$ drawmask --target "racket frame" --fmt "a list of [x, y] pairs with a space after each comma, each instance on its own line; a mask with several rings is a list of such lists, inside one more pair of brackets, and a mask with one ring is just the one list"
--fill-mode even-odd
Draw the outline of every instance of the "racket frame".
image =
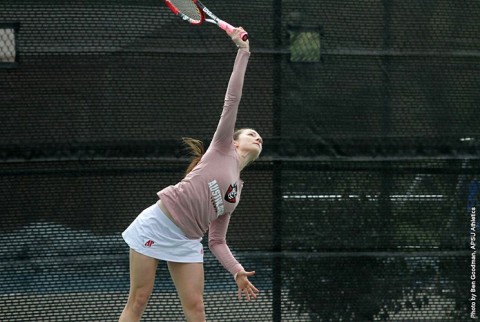
[[202, 24], [205, 20], [205, 13], [197, 3], [196, 0], [189, 0], [192, 1], [196, 5], [200, 14], [200, 20], [193, 19], [180, 11], [178, 9], [175, 5], [172, 4], [170, 0], [165, 0], [165, 3], [170, 10], [176, 15], [180, 17], [182, 19], [194, 25], [198, 25]]
[[[195, 20], [179, 11], [169, 0], [165, 0], [166, 4], [172, 12], [191, 24], [198, 25], [205, 21], [216, 24], [222, 29], [228, 33], [229, 35], [233, 33], [235, 29], [232, 25], [220, 19], [207, 8], [201, 1], [197, 0], [187, 0], [192, 2], [201, 10], [199, 10], [201, 17], [199, 21]], [[242, 32], [239, 37], [245, 42], [248, 38], [248, 33]], [[205, 14], [207, 15], [212, 19], [205, 19]]]

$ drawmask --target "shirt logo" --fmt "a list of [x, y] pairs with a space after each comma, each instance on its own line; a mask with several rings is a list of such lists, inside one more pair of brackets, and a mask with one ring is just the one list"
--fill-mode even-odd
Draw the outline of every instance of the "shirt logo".
[[214, 180], [208, 183], [208, 184], [211, 194], [211, 199], [212, 203], [217, 215], [217, 217], [224, 214], [224, 205], [222, 200], [221, 193], [220, 189], [216, 180]]
[[228, 188], [224, 198], [225, 198], [226, 201], [230, 203], [234, 203], [236, 202], [237, 190], [237, 186], [236, 182], [232, 184], [228, 187]]

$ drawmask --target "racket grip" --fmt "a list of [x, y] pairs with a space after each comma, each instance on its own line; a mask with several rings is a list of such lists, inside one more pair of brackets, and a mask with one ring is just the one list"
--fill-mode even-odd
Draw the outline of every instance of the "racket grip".
[[[229, 35], [233, 33], [235, 29], [235, 27], [234, 27], [228, 23], [222, 20], [219, 20], [217, 23], [220, 28], [227, 32]], [[248, 39], [248, 33], [246, 32], [241, 32], [239, 36], [243, 41], [249, 40]]]
[[239, 33], [241, 34], [239, 35], [242, 40], [244, 41], [248, 40], [248, 33], [246, 32], [241, 32], [243, 33]]

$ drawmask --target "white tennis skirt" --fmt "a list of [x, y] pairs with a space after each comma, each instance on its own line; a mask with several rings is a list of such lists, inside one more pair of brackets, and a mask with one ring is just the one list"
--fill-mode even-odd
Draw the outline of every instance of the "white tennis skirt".
[[203, 246], [201, 243], [202, 238], [196, 239], [190, 239], [186, 237], [182, 230], [169, 219], [162, 211], [156, 203], [142, 211], [137, 217], [122, 234], [123, 239], [132, 249], [144, 255], [166, 261], [186, 263], [203, 263]]

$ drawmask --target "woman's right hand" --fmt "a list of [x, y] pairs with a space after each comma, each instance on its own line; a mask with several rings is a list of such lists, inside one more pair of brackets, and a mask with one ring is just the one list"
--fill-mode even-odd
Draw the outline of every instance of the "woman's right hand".
[[248, 279], [249, 276], [251, 276], [255, 275], [255, 271], [249, 272], [243, 271], [239, 271], [235, 276], [235, 280], [237, 284], [238, 288], [238, 298], [240, 301], [242, 297], [242, 293], [244, 294], [248, 302], [252, 299], [254, 300], [256, 299], [259, 292], [259, 291]]
[[241, 27], [237, 27], [239, 28], [235, 28], [234, 32], [230, 34], [230, 36], [233, 42], [235, 43], [238, 48], [243, 48], [249, 51], [249, 41], [248, 39], [245, 41], [241, 39], [240, 34], [246, 31]]

